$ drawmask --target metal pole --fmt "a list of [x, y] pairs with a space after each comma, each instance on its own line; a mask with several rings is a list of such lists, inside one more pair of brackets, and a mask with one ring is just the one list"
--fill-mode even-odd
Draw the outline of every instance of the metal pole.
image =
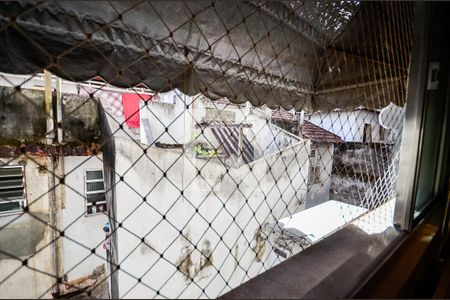
[[57, 131], [57, 135], [58, 143], [62, 143], [63, 141], [63, 131], [62, 127], [63, 109], [62, 98], [61, 100], [62, 92], [62, 81], [58, 76], [56, 79], [56, 109]]
[[417, 2], [415, 5], [415, 16], [412, 56], [408, 82], [407, 100], [402, 137], [402, 143], [400, 152], [399, 173], [397, 187], [397, 197], [394, 215], [394, 224], [403, 230], [410, 230], [412, 226], [412, 222], [415, 203], [415, 191], [418, 162], [418, 157], [420, 153], [420, 146], [422, 127], [422, 121], [428, 64], [428, 53], [430, 29], [430, 3], [424, 2]]
[[44, 76], [45, 90], [44, 99], [45, 103], [46, 123], [46, 143], [49, 145], [53, 144], [54, 134], [54, 122], [53, 118], [52, 97], [52, 80], [50, 72], [46, 70], [44, 70]]

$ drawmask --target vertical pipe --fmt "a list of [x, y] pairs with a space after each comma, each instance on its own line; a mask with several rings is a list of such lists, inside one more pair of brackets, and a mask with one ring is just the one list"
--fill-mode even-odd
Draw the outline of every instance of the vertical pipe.
[[[49, 157], [47, 167], [49, 175], [48, 178], [48, 186], [49, 190], [48, 194], [49, 208], [49, 219], [51, 227], [51, 240], [53, 241], [51, 245], [51, 255], [53, 259], [53, 270], [52, 270], [56, 280], [53, 292], [54, 297], [59, 295], [60, 291], [59, 286], [59, 278], [61, 265], [60, 262], [60, 255], [61, 255], [59, 246], [60, 242], [58, 230], [59, 230], [60, 226], [58, 219], [59, 212], [56, 191], [56, 178], [55, 174], [56, 170], [55, 166], [59, 161], [59, 157]], [[52, 80], [50, 72], [44, 69], [44, 74], [45, 92], [44, 96], [46, 119], [46, 142], [48, 145], [52, 145], [55, 137], [54, 128], [53, 106], [52, 91]]]
[[63, 132], [62, 125], [63, 111], [61, 95], [62, 93], [62, 81], [59, 77], [56, 80], [56, 111], [57, 131], [57, 137], [58, 143], [62, 143], [63, 141]]
[[59, 233], [56, 231], [60, 228], [58, 225], [58, 213], [56, 192], [55, 189], [56, 189], [55, 182], [56, 184], [55, 175], [55, 166], [58, 162], [58, 157], [48, 157], [47, 170], [48, 168], [48, 184], [49, 192], [48, 190], [49, 211], [50, 233], [52, 242], [51, 245], [52, 268], [52, 272], [55, 277], [55, 281], [54, 286], [52, 293], [55, 299], [59, 296], [60, 291], [59, 287], [60, 263], [60, 256], [58, 244], [59, 237]]
[[50, 145], [53, 143], [54, 135], [54, 122], [53, 118], [52, 97], [52, 81], [50, 72], [44, 69], [45, 96], [44, 94], [44, 98], [45, 102], [46, 124], [46, 143]]

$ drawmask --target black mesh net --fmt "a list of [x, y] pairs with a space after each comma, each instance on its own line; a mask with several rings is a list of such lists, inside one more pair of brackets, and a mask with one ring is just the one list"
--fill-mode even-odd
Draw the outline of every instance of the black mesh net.
[[392, 224], [411, 48], [414, 4], [407, 2], [287, 1], [227, 1], [63, 2], [0, 2], [0, 230], [0, 297], [65, 298], [86, 296], [96, 298], [216, 298], [300, 252], [352, 222], [369, 232]]

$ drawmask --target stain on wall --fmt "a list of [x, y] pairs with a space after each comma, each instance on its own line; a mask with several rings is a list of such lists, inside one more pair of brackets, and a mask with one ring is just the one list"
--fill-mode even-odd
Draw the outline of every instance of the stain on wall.
[[182, 272], [185, 277], [185, 280], [187, 283], [193, 280], [193, 274], [192, 269], [193, 263], [191, 257], [193, 251], [193, 247], [189, 241], [190, 237], [190, 236], [189, 232], [182, 236], [181, 236], [184, 246], [181, 248], [180, 255], [177, 261], [177, 266], [180, 272]]
[[256, 232], [254, 236], [252, 249], [255, 254], [255, 261], [260, 262], [261, 262], [265, 253], [267, 236], [264, 232], [263, 228], [260, 226], [258, 230]]
[[197, 281], [210, 276], [210, 274], [203, 272], [209, 267], [213, 266], [213, 258], [211, 244], [209, 240], [205, 239], [202, 241], [202, 245], [200, 253], [200, 257], [196, 259], [194, 255], [199, 253], [194, 251], [194, 247], [189, 241], [189, 234], [182, 237], [183, 241], [185, 244], [180, 251], [180, 255], [177, 262], [177, 266], [180, 272], [182, 272], [185, 277], [186, 284], [188, 284], [192, 281], [197, 280]]
[[8, 226], [0, 230], [0, 259], [8, 259], [12, 258], [5, 253], [8, 253], [14, 255], [14, 257], [26, 257], [35, 253], [37, 244], [44, 238], [45, 233], [49, 228], [47, 224], [49, 220], [49, 215], [42, 213], [33, 213], [33, 217], [29, 216], [21, 222], [18, 222]]
[[140, 250], [141, 254], [147, 254], [155, 251], [154, 247], [151, 245], [147, 238], [145, 238], [143, 243], [140, 244]]
[[63, 112], [63, 119], [62, 126], [64, 130], [64, 139], [75, 142], [81, 142], [85, 143], [98, 142], [100, 137], [99, 101], [95, 98], [81, 97], [83, 96], [64, 94], [66, 95], [62, 95], [62, 100], [64, 105]]
[[201, 253], [200, 262], [196, 271], [197, 271], [196, 274], [207, 267], [212, 266], [213, 261], [211, 245], [209, 241], [205, 239], [202, 243], [202, 248]]
[[46, 120], [44, 104], [44, 91], [27, 90], [15, 91], [15, 88], [0, 87], [0, 96], [2, 100], [0, 102], [0, 140], [1, 144], [18, 145], [25, 142], [39, 142], [45, 138]]
[[[18, 146], [22, 144], [41, 144], [45, 142], [46, 124], [46, 118], [44, 100], [44, 91], [38, 90], [22, 89], [17, 92], [14, 88], [4, 87], [0, 87], [0, 96], [2, 100], [0, 102], [0, 145], [13, 145]], [[66, 142], [80, 143], [81, 142], [87, 144], [94, 143], [98, 143], [100, 138], [99, 117], [99, 102], [97, 99], [84, 97], [76, 95], [63, 94], [62, 98], [63, 102], [63, 121], [64, 137]]]

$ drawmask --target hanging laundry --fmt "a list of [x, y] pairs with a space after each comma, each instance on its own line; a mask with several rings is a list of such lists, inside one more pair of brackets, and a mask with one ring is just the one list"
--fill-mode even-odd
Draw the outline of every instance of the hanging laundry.
[[163, 93], [159, 93], [152, 96], [152, 101], [148, 105], [142, 100], [140, 104], [140, 140], [142, 144], [151, 145], [157, 142], [172, 145], [183, 144], [185, 140], [185, 121], [186, 117], [191, 117], [191, 113], [186, 109], [186, 105], [190, 105], [193, 100], [192, 96], [185, 95], [177, 89], [176, 89]]
[[123, 112], [125, 119], [126, 123], [129, 128], [140, 128], [140, 100], [148, 101], [152, 97], [149, 95], [144, 95], [133, 93], [128, 93], [126, 94], [122, 94], [122, 98]]
[[122, 97], [120, 93], [118, 93], [102, 90], [95, 87], [80, 86], [79, 94], [85, 96], [90, 96], [92, 93], [95, 98], [99, 98], [102, 104], [106, 111], [116, 116], [120, 117], [123, 115], [122, 110]]

